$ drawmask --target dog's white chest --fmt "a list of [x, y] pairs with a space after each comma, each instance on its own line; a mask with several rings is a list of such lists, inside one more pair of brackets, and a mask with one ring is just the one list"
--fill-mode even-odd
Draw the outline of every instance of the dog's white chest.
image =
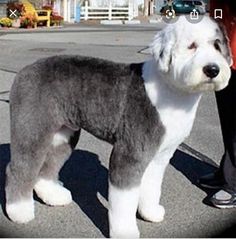
[[160, 117], [160, 120], [165, 129], [164, 135], [160, 145], [159, 144], [158, 152], [162, 152], [171, 148], [177, 148], [184, 140], [189, 134], [192, 128], [198, 104], [201, 97], [201, 94], [186, 93], [173, 89], [169, 87], [166, 79], [157, 78], [152, 76], [149, 70], [149, 74], [145, 74], [145, 70], [143, 75], [145, 82], [145, 86], [146, 92], [152, 104], [156, 109]]
[[167, 109], [162, 109], [158, 110], [157, 108], [160, 118], [160, 119], [165, 129], [165, 133], [162, 140], [158, 150], [160, 152], [167, 150], [170, 148], [174, 148], [179, 146], [178, 145], [182, 143], [189, 134], [192, 128], [192, 127], [194, 120], [195, 112], [185, 112], [185, 111], [173, 108], [165, 108]]

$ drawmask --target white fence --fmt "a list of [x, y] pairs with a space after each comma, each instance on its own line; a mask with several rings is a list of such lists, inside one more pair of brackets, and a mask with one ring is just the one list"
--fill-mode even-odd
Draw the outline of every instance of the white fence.
[[88, 1], [86, 1], [84, 6], [81, 7], [81, 19], [86, 20], [94, 19], [107, 20], [118, 20], [116, 19], [125, 20], [129, 20], [133, 19], [133, 7], [130, 3], [128, 7], [113, 7], [110, 3], [108, 7], [94, 7], [88, 6]]

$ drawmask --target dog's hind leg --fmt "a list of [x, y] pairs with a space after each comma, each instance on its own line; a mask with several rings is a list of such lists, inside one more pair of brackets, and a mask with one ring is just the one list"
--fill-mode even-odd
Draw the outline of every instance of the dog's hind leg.
[[34, 189], [38, 197], [43, 200], [46, 204], [53, 206], [61, 206], [66, 205], [72, 202], [72, 197], [70, 191], [66, 189], [58, 179], [58, 174], [65, 162], [70, 156], [77, 142], [79, 137], [80, 131], [75, 132], [66, 127], [62, 127], [54, 136], [49, 150], [47, 154], [46, 159], [41, 169], [36, 183]]
[[142, 178], [138, 210], [139, 213], [142, 218], [148, 221], [155, 222], [159, 222], [163, 220], [165, 214], [165, 210], [163, 206], [159, 204], [160, 199], [161, 195], [161, 188], [165, 170], [174, 151], [172, 150], [168, 152], [157, 153], [146, 169]]
[[[40, 139], [37, 142], [32, 139], [32, 137], [36, 137], [31, 135], [27, 138], [26, 137], [20, 140], [19, 139], [19, 134], [12, 131], [11, 152], [11, 160], [7, 167], [6, 174], [6, 185], [5, 189], [6, 193], [6, 211], [10, 219], [15, 222], [20, 223], [26, 223], [34, 218], [34, 211], [33, 188], [37, 176], [46, 156], [45, 151], [47, 151], [47, 139]], [[23, 129], [19, 127], [18, 131]]]

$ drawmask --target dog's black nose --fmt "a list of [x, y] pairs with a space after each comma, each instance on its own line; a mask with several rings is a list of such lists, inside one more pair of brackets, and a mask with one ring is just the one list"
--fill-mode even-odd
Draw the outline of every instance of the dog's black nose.
[[203, 67], [203, 71], [207, 77], [213, 78], [217, 76], [219, 74], [220, 70], [219, 66], [215, 64], [209, 64]]

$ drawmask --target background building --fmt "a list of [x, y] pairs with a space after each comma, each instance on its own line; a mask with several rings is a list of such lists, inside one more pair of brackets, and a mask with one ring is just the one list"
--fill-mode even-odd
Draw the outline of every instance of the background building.
[[3, 17], [7, 16], [6, 15], [7, 0], [0, 0], [0, 18]]

